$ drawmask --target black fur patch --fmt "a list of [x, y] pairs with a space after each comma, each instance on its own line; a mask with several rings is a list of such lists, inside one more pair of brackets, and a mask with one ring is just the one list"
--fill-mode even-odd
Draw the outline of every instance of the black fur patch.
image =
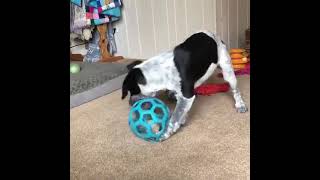
[[146, 84], [146, 80], [144, 76], [139, 68], [135, 68], [131, 70], [130, 70], [123, 83], [122, 88], [122, 99], [124, 99], [127, 95], [129, 90], [130, 93], [130, 96], [140, 94], [141, 91], [138, 85], [139, 84], [145, 85]]
[[143, 62], [141, 60], [137, 60], [127, 65], [127, 69], [129, 70], [133, 69], [133, 67]]
[[201, 32], [201, 33], [194, 34], [191, 36], [181, 44], [177, 46], [174, 50], [174, 62], [180, 74], [181, 80], [181, 87], [183, 95], [187, 98], [193, 97], [194, 93], [194, 86], [195, 82], [201, 78], [207, 71], [210, 65], [213, 63], [217, 64], [218, 60], [218, 54], [217, 43], [211, 37], [206, 34]]

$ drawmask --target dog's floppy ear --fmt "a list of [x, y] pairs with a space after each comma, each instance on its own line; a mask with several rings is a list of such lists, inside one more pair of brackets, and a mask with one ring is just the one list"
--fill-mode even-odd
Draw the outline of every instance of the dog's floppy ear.
[[132, 70], [134, 66], [138, 65], [139, 64], [143, 62], [141, 60], [137, 60], [127, 65], [127, 69], [130, 70]]
[[122, 89], [122, 99], [123, 99], [128, 95], [128, 91], [130, 91], [130, 95], [136, 95], [140, 93], [141, 92], [139, 87], [138, 84], [146, 85], [146, 80], [140, 68], [135, 68], [131, 70], [130, 70], [123, 82]]
[[128, 85], [129, 87], [128, 80], [128, 74], [123, 82], [122, 89], [122, 95], [121, 99], [123, 100], [128, 94]]
[[124, 88], [122, 88], [122, 95], [121, 99], [123, 100], [128, 94], [128, 89]]

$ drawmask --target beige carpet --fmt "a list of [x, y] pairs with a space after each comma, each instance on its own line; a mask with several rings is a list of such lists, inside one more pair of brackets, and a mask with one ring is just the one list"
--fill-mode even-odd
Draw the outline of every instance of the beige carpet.
[[[71, 160], [70, 175], [71, 179], [84, 180], [89, 179], [102, 180], [160, 180], [200, 180], [204, 179], [209, 180], [245, 180], [250, 178], [250, 148], [250, 83], [249, 76], [238, 76], [239, 87], [242, 92], [243, 97], [249, 109], [249, 112], [242, 114], [235, 112], [233, 99], [230, 93], [222, 93], [209, 96], [201, 96], [197, 98], [190, 113], [187, 125], [176, 134], [169, 139], [161, 143], [152, 143], [146, 142], [135, 137], [131, 132], [128, 125], [127, 118], [129, 110], [128, 99], [121, 101], [121, 91], [119, 90], [100, 98], [72, 109], [71, 108], [70, 131], [71, 150], [70, 155]], [[212, 78], [213, 82], [221, 82], [220, 78]]]

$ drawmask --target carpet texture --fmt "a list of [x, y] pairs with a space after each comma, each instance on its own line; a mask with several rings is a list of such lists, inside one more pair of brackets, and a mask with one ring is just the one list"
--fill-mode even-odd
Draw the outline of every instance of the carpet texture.
[[[249, 108], [249, 112], [241, 114], [236, 112], [233, 99], [231, 93], [221, 93], [210, 96], [201, 96], [197, 97], [188, 117], [187, 124], [169, 139], [161, 143], [154, 143], [146, 142], [135, 137], [129, 129], [127, 117], [129, 112], [128, 99], [121, 101], [121, 91], [119, 90], [75, 108], [71, 109], [70, 126], [70, 156], [71, 160], [70, 171], [70, 177], [74, 180], [99, 179], [112, 180], [206, 180], [243, 180], [250, 179], [250, 76], [238, 76], [238, 84], [245, 102]], [[218, 83], [223, 81], [215, 76], [209, 81]]]

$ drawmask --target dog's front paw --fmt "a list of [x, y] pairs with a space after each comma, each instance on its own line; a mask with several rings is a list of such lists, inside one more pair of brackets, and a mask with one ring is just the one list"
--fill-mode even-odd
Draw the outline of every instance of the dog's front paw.
[[244, 105], [240, 105], [242, 106], [236, 107], [237, 111], [237, 112], [242, 113], [244, 113], [248, 111], [248, 108]]
[[179, 124], [181, 125], [179, 126], [183, 126], [186, 122], [186, 117], [185, 117], [181, 119]]
[[177, 122], [173, 124], [171, 123], [170, 122], [166, 132], [161, 136], [160, 141], [163, 141], [167, 139], [173, 134], [180, 128], [180, 124]]
[[159, 140], [161, 142], [162, 142], [168, 139], [171, 135], [171, 134], [166, 132], [166, 133], [161, 136]]

